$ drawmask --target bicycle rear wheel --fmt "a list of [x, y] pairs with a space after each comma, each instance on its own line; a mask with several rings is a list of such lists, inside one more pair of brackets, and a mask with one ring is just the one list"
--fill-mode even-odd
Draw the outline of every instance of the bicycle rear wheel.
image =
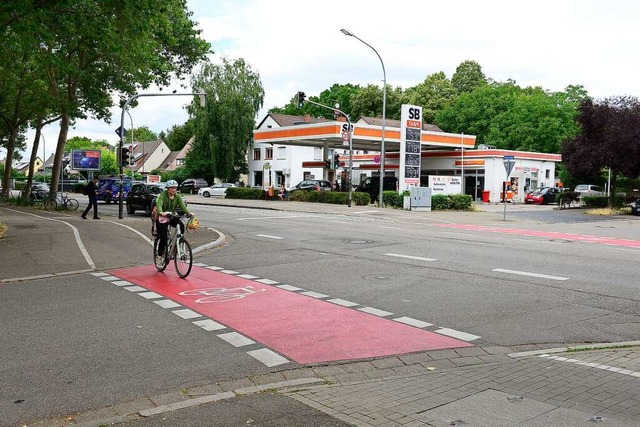
[[180, 239], [176, 246], [176, 250], [174, 260], [175, 268], [177, 273], [179, 277], [184, 278], [188, 276], [192, 268], [192, 252], [190, 244], [184, 239]]
[[165, 252], [162, 256], [158, 255], [158, 249], [160, 241], [160, 237], [156, 237], [154, 241], [153, 254], [154, 258], [154, 262], [156, 269], [160, 272], [164, 271], [169, 263], [168, 252], [167, 248], [165, 248]]
[[79, 202], [75, 199], [68, 199], [66, 204], [66, 208], [71, 211], [75, 211], [77, 210], [79, 206]]

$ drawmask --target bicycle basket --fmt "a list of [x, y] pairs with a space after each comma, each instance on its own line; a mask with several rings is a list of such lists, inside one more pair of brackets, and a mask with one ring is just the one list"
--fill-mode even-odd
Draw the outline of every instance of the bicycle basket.
[[198, 219], [194, 216], [191, 216], [187, 222], [187, 229], [191, 230], [195, 230], [198, 228], [199, 224], [199, 223]]

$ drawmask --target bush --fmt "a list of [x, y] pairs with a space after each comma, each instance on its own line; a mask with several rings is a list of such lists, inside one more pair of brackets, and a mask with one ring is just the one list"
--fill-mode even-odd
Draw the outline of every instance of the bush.
[[409, 191], [406, 191], [401, 194], [396, 191], [383, 191], [383, 199], [384, 205], [396, 208], [404, 208], [404, 196], [408, 196], [410, 194]]
[[[290, 193], [289, 196], [290, 200], [295, 201], [311, 202], [337, 204], [348, 204], [348, 192], [318, 191], [311, 191], [297, 190]], [[368, 205], [370, 201], [369, 195], [367, 193], [359, 192], [352, 192], [352, 202], [356, 205]]]
[[431, 206], [432, 210], [452, 210], [452, 201], [449, 195], [432, 195], [432, 201]]
[[231, 199], [240, 199], [259, 200], [264, 199], [265, 191], [261, 189], [257, 189], [245, 187], [229, 187], [226, 191], [226, 198]]
[[[606, 196], [582, 196], [581, 199], [585, 206], [591, 207], [602, 208], [608, 207], [609, 198]], [[621, 207], [625, 205], [625, 197], [619, 195], [615, 195], [613, 202], [613, 207]]]

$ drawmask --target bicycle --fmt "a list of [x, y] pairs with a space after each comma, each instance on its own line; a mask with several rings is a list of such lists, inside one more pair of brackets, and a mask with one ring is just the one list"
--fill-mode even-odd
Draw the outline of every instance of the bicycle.
[[58, 205], [63, 209], [71, 211], [75, 211], [79, 208], [79, 203], [76, 199], [68, 197], [68, 193], [64, 194], [60, 192], [56, 193], [54, 200], [57, 206], [54, 207], [54, 210]]
[[[155, 237], [153, 249], [154, 262], [156, 269], [160, 272], [164, 271], [173, 258], [176, 272], [180, 278], [185, 278], [189, 275], [192, 268], [192, 251], [189, 243], [180, 232], [180, 227], [169, 227], [167, 238], [167, 243], [163, 256], [158, 255], [158, 249], [160, 241], [160, 236]], [[171, 215], [170, 219], [177, 219], [184, 224], [183, 217], [178, 215]], [[186, 224], [184, 229], [187, 229]]]

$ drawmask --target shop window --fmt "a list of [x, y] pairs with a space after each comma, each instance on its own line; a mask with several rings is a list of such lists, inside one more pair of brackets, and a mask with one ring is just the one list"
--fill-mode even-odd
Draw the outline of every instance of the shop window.
[[253, 185], [257, 187], [262, 187], [263, 185], [263, 172], [261, 171], [254, 171], [254, 181]]
[[273, 148], [266, 148], [265, 151], [265, 160], [272, 160], [273, 158]]
[[253, 160], [261, 160], [261, 149], [259, 148], [254, 148], [253, 153]]

